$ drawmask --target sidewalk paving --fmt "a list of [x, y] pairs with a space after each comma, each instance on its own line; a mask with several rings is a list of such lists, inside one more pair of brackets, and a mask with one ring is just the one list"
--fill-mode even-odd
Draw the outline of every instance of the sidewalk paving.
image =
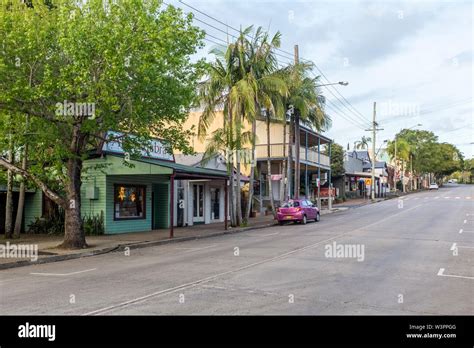
[[[57, 247], [63, 240], [63, 236], [58, 236], [27, 234], [22, 234], [20, 240], [10, 240], [0, 239], [0, 245], [6, 245], [7, 241], [10, 245], [37, 245], [38, 251], [38, 257], [35, 262], [29, 258], [12, 258], [0, 257], [0, 270], [9, 268], [60, 261], [97, 255], [114, 251], [124, 251], [126, 247], [132, 249], [204, 238], [270, 227], [275, 225], [276, 222], [271, 215], [268, 216], [260, 216], [250, 219], [249, 226], [233, 228], [229, 226], [227, 232], [224, 227], [224, 223], [218, 223], [197, 225], [186, 227], [175, 227], [174, 232], [174, 238], [169, 239], [169, 229], [163, 229], [144, 232], [140, 232], [95, 236], [87, 236], [86, 238], [89, 248], [80, 250], [70, 250], [60, 249]], [[343, 207], [334, 207], [332, 211], [322, 210], [320, 215], [323, 215], [347, 209]]]

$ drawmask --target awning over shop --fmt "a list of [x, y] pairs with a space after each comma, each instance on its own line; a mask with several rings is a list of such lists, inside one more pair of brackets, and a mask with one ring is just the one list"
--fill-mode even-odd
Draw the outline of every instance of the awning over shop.
[[213, 169], [198, 167], [184, 165], [173, 162], [155, 159], [142, 158], [137, 160], [137, 161], [169, 168], [174, 170], [175, 176], [174, 178], [180, 180], [207, 179], [219, 179], [223, 180], [229, 177], [229, 174], [225, 171]]

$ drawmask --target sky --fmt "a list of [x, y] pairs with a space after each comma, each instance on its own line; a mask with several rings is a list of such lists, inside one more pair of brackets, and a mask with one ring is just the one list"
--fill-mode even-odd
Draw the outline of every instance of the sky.
[[385, 139], [392, 139], [397, 132], [404, 128], [426, 129], [434, 132], [441, 142], [449, 142], [457, 146], [467, 159], [474, 156], [473, 122], [473, 27], [474, 7], [471, 1], [452, 0], [440, 1], [366, 1], [344, 0], [327, 1], [311, 0], [263, 0], [182, 0], [172, 0], [167, 2], [195, 14], [195, 24], [207, 32], [206, 45], [197, 55], [212, 60], [209, 50], [237, 34], [231, 27], [262, 26], [272, 34], [279, 30], [283, 38], [278, 57], [282, 65], [291, 61], [295, 43], [298, 45], [300, 59], [313, 61], [316, 65], [313, 73], [320, 76], [321, 84], [349, 81], [347, 86], [340, 85], [320, 87], [328, 101], [326, 110], [333, 120], [332, 128], [325, 134], [346, 148], [348, 144], [352, 150], [354, 142], [364, 136], [372, 136], [367, 130], [373, 117], [374, 102], [376, 102], [376, 119], [382, 129], [377, 134], [377, 149]]

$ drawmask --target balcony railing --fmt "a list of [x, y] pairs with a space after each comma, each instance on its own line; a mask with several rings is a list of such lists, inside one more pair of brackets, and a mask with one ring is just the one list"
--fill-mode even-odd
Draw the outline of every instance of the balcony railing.
[[[319, 154], [319, 162], [318, 159], [318, 151], [310, 148], [306, 149], [304, 147], [300, 147], [300, 161], [306, 161], [311, 163], [318, 164], [329, 166], [330, 164], [330, 160], [329, 156], [323, 154]], [[283, 151], [283, 144], [270, 144], [270, 158], [281, 158], [285, 157]], [[262, 144], [256, 146], [256, 153], [257, 159], [264, 159], [268, 157], [267, 149], [267, 145]], [[292, 151], [293, 159], [295, 159], [295, 153], [296, 152]], [[288, 152], [288, 144], [286, 147], [286, 155]]]

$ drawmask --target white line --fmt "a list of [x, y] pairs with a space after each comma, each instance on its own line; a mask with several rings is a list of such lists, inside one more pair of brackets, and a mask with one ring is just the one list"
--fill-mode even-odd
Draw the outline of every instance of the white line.
[[460, 229], [459, 232], [461, 235], [463, 233], [463, 229]]
[[471, 199], [471, 197], [469, 196], [467, 196], [466, 199]]
[[452, 251], [456, 249], [456, 247], [457, 243], [453, 243], [453, 244], [450, 250], [452, 250]]
[[467, 220], [464, 220], [463, 223], [466, 224], [467, 222]]
[[435, 199], [439, 199], [439, 196], [436, 196]]
[[457, 248], [461, 248], [474, 249], [474, 247], [468, 246], [457, 246]]
[[78, 274], [82, 273], [96, 270], [98, 268], [92, 268], [94, 269], [89, 269], [81, 271], [74, 272], [68, 273], [29, 273], [32, 275], [52, 276], [67, 276], [71, 275]]
[[206, 247], [194, 248], [174, 248], [177, 250], [185, 250], [185, 252], [199, 251], [205, 249], [213, 247], [217, 245], [218, 244], [212, 244], [214, 245], [204, 246]]
[[268, 234], [263, 235], [259, 235], [262, 237], [276, 235], [280, 233], [281, 232], [277, 232]]
[[453, 275], [448, 274], [444, 274], [445, 269], [441, 267], [437, 274], [438, 276], [451, 277], [467, 279], [474, 279], [474, 277], [465, 276]]
[[460, 199], [460, 197], [456, 197], [456, 199]]
[[223, 276], [241, 271], [253, 267], [270, 262], [276, 261], [298, 252], [314, 248], [322, 244], [333, 240], [354, 232], [365, 229], [371, 226], [379, 224], [398, 215], [402, 214], [422, 206], [424, 204], [420, 204], [411, 208], [403, 210], [399, 212], [369, 224], [350, 231], [345, 232], [330, 238], [284, 253], [274, 257], [255, 262], [239, 268], [220, 273], [191, 282], [183, 284], [170, 288], [162, 290], [146, 295], [120, 303], [86, 313], [85, 316], [98, 314], [108, 312], [115, 309], [123, 307], [157, 296], [171, 293], [188, 288], [194, 287], [201, 284], [209, 282]]

